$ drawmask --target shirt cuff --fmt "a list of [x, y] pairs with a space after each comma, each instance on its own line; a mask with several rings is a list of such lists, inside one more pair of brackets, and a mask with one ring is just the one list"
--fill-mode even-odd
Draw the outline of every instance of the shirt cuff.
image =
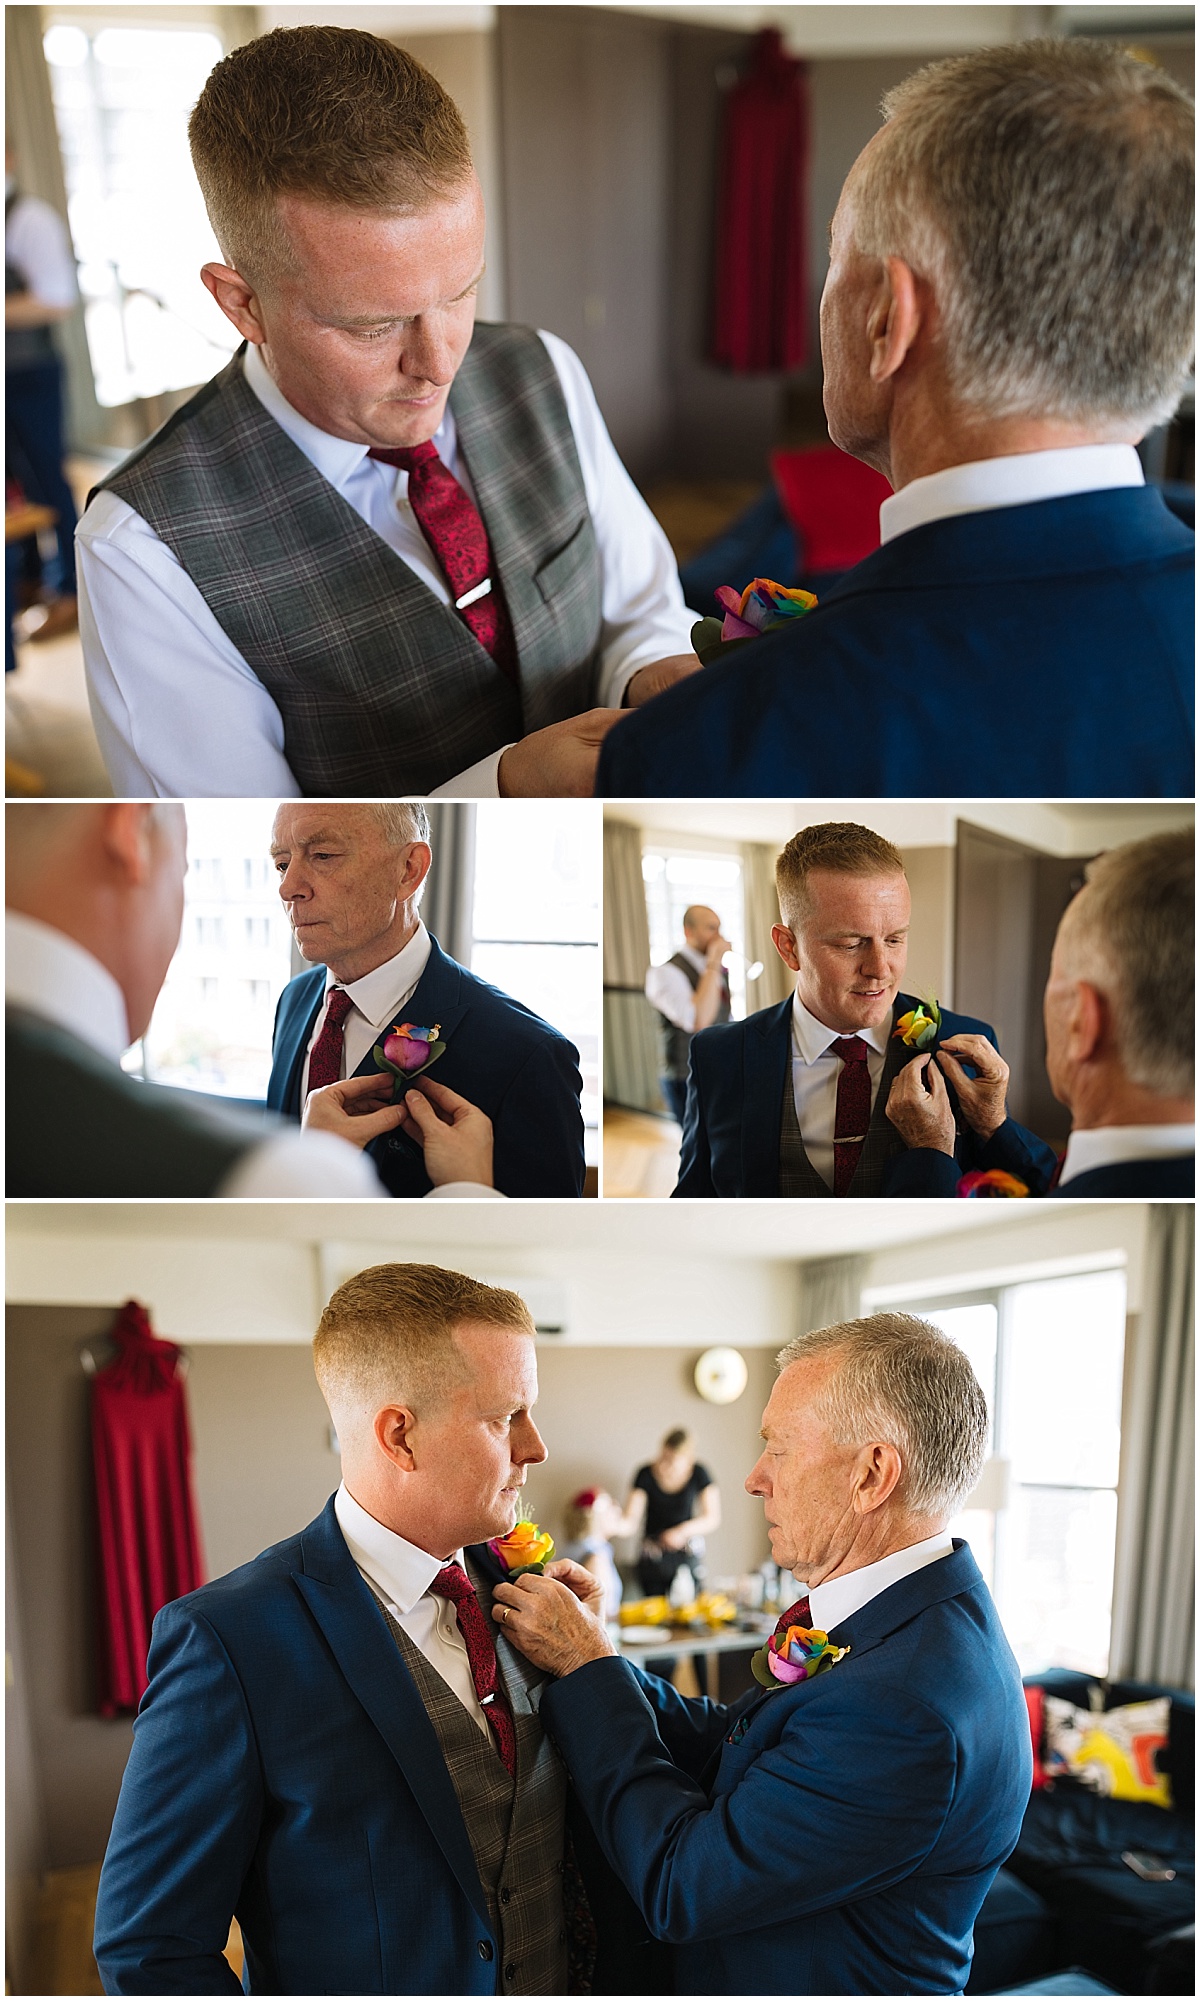
[[470, 1181], [453, 1181], [432, 1188], [423, 1199], [490, 1199], [507, 1200], [508, 1198], [499, 1190], [490, 1185], [481, 1184]]
[[500, 760], [510, 743], [433, 790], [427, 796], [431, 798], [496, 798], [500, 796], [498, 773]]

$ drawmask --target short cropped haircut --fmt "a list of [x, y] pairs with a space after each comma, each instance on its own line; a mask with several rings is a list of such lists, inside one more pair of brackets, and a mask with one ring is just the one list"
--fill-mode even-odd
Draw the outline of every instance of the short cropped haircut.
[[965, 1354], [945, 1333], [924, 1320], [901, 1313], [884, 1312], [802, 1334], [787, 1345], [776, 1358], [780, 1370], [809, 1357], [831, 1355], [838, 1361], [813, 1404], [815, 1413], [838, 1444], [857, 1446], [877, 1441], [894, 1444], [904, 1467], [896, 1498], [912, 1516], [950, 1519], [977, 1484], [987, 1450], [988, 1414], [985, 1396]]
[[1088, 866], [1086, 884], [1064, 915], [1060, 929], [1060, 955], [1067, 977], [1087, 980], [1106, 995], [1112, 1011], [1120, 1063], [1129, 1081], [1160, 1095], [1180, 1095], [1194, 1088], [1195, 1026], [1195, 843], [1191, 829], [1162, 833], [1107, 851]]
[[390, 1400], [400, 1400], [422, 1415], [464, 1376], [463, 1366], [452, 1341], [457, 1328], [479, 1324], [533, 1336], [535, 1329], [528, 1307], [517, 1293], [485, 1284], [459, 1272], [417, 1263], [389, 1263], [364, 1269], [337, 1288], [323, 1311], [314, 1341], [314, 1368], [330, 1411], [358, 1412], [368, 1417]]
[[427, 810], [420, 802], [399, 801], [373, 802], [369, 809], [375, 817], [385, 841], [391, 846], [400, 847], [415, 841], [430, 843], [430, 825]]
[[804, 828], [793, 836], [775, 863], [775, 879], [780, 910], [788, 926], [793, 926], [805, 916], [810, 903], [806, 879], [813, 870], [863, 876], [904, 874], [904, 860], [897, 847], [870, 829], [853, 823], [825, 823]]
[[377, 213], [417, 212], [462, 188], [472, 172], [467, 130], [452, 99], [421, 62], [390, 42], [356, 29], [327, 25], [276, 29], [235, 49], [213, 69], [190, 118], [189, 133], [193, 164], [215, 234], [229, 263], [251, 281], [291, 268], [293, 259], [275, 205], [282, 194]]
[[953, 393], [984, 416], [1028, 415], [1074, 422], [1112, 420], [1148, 428], [1171, 414], [1188, 374], [1194, 339], [1194, 108], [1187, 94], [1157, 66], [1100, 41], [1044, 39], [991, 48], [937, 62], [909, 77], [883, 100], [886, 127], [849, 185], [854, 239], [868, 257], [899, 256], [933, 284], [941, 314], [945, 365]]

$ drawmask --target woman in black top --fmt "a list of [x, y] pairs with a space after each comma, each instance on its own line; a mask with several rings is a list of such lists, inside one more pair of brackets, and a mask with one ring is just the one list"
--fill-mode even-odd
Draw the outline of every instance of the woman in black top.
[[716, 1530], [721, 1520], [719, 1491], [708, 1470], [696, 1460], [694, 1442], [684, 1429], [668, 1432], [654, 1460], [640, 1468], [636, 1473], [618, 1534], [642, 1536], [638, 1565], [638, 1585], [645, 1596], [666, 1595], [678, 1571], [686, 1564], [699, 1585], [703, 1563], [705, 1535]]

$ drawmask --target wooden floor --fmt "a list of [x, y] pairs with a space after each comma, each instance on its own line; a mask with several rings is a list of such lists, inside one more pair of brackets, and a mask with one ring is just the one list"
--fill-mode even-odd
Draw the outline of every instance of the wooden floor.
[[603, 1129], [603, 1188], [605, 1198], [666, 1199], [672, 1194], [678, 1175], [681, 1130], [673, 1120], [606, 1105]]
[[[35, 1995], [100, 1995], [104, 1992], [92, 1950], [96, 1900], [100, 1863], [49, 1871], [42, 1880], [31, 1950], [31, 1983], [26, 1991]], [[225, 1955], [240, 1981], [243, 1955], [240, 1932], [235, 1922], [231, 1927]]]
[[[17, 670], [6, 677], [6, 756], [15, 768], [6, 787], [9, 796], [109, 798], [112, 791], [91, 720], [79, 633], [74, 632], [37, 644], [16, 645]], [[78, 506], [82, 507], [90, 486], [112, 468], [98, 461], [68, 457], [65, 468]]]

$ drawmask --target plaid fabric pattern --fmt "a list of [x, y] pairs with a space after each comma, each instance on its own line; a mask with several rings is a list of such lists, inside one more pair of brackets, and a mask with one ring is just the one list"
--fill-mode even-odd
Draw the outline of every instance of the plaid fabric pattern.
[[268, 414], [245, 383], [240, 354], [102, 483], [138, 512], [175, 554], [221, 625], [281, 709], [288, 761], [305, 796], [419, 796], [520, 735], [591, 707], [601, 623], [601, 571], [575, 444], [558, 379], [544, 345], [530, 328], [478, 325], [449, 399], [513, 625], [519, 664], [519, 687], [508, 680], [452, 609], [443, 605], [317, 471]]
[[[904, 1149], [904, 1143], [886, 1116], [886, 1106], [892, 1081], [911, 1053], [901, 1042], [889, 1037], [883, 1070], [875, 1096], [865, 1141], [847, 1193], [850, 1197], [879, 1195], [887, 1163]], [[834, 1198], [834, 1192], [812, 1165], [805, 1150], [795, 1107], [790, 1056], [786, 1067], [781, 1108], [779, 1193], [782, 1198]]]
[[[563, 1887], [566, 1776], [557, 1752], [542, 1732], [535, 1705], [543, 1676], [500, 1639], [497, 1645], [498, 1664], [513, 1713], [516, 1735], [517, 1780], [510, 1778], [490, 1736], [486, 1738], [451, 1689], [383, 1606], [389, 1630], [426, 1706], [459, 1801], [498, 1947], [497, 1992], [508, 1995], [566, 1994], [568, 1963]], [[481, 1607], [490, 1621], [491, 1594], [479, 1573], [471, 1572]]]

